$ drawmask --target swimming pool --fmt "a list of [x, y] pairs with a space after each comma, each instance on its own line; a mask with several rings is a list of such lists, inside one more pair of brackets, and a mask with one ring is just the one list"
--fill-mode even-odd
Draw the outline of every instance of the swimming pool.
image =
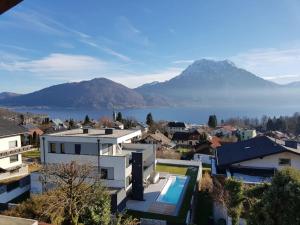
[[183, 194], [184, 189], [187, 182], [187, 177], [185, 176], [170, 176], [166, 184], [160, 194], [156, 201], [164, 203], [177, 205], [180, 199]]

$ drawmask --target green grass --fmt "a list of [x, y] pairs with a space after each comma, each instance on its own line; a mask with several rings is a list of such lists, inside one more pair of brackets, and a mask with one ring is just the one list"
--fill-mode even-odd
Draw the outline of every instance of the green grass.
[[209, 223], [209, 219], [213, 214], [213, 202], [211, 197], [209, 193], [203, 192], [198, 192], [196, 196], [197, 200], [196, 206], [195, 223], [198, 225], [208, 225]]
[[31, 158], [40, 158], [40, 151], [36, 149], [36, 150], [29, 151], [22, 154], [22, 157]]
[[188, 167], [184, 167], [167, 165], [157, 164], [156, 167], [156, 171], [161, 172], [167, 172], [173, 174], [186, 175], [188, 170]]
[[191, 149], [180, 147], [176, 150], [182, 154], [187, 153], [191, 151]]
[[132, 216], [138, 218], [148, 218], [166, 220], [169, 222], [174, 223], [180, 224], [185, 222], [186, 216], [190, 206], [190, 201], [193, 194], [193, 190], [196, 183], [197, 173], [197, 169], [191, 168], [192, 167], [176, 166], [158, 164], [155, 169], [160, 172], [168, 172], [172, 174], [185, 175], [189, 176], [190, 178], [185, 194], [181, 207], [177, 216], [170, 216], [152, 213], [142, 212], [130, 210], [129, 209], [127, 213]]

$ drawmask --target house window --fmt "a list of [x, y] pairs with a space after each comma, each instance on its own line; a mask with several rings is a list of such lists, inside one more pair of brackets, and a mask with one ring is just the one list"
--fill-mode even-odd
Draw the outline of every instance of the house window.
[[65, 147], [64, 143], [61, 143], [60, 146], [61, 153], [64, 154], [65, 152]]
[[279, 166], [291, 166], [291, 159], [284, 158], [280, 158], [279, 161]]
[[9, 141], [9, 149], [14, 148], [16, 148], [18, 145], [17, 139], [16, 141]]
[[108, 179], [108, 170], [106, 169], [101, 169], [101, 179]]
[[18, 155], [14, 155], [9, 157], [10, 159], [10, 163], [13, 163], [18, 161]]
[[75, 144], [75, 154], [80, 154], [81, 152], [81, 144]]
[[50, 143], [50, 153], [56, 153], [56, 144], [54, 143]]

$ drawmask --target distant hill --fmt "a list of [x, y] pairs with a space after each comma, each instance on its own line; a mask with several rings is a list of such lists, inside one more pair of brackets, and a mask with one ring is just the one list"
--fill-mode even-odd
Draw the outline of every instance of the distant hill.
[[[279, 102], [286, 103], [289, 96], [287, 89], [281, 85], [263, 79], [250, 72], [237, 67], [231, 61], [218, 61], [202, 59], [195, 62], [189, 66], [179, 75], [167, 81], [143, 85], [135, 89], [138, 92], [145, 96], [150, 96], [154, 99], [156, 95], [166, 98], [171, 104], [180, 105], [200, 105], [204, 106], [243, 105], [253, 105], [253, 106], [278, 103]], [[292, 96], [299, 99], [300, 93]]]
[[22, 94], [19, 94], [11, 92], [1, 92], [0, 95], [0, 100], [3, 99], [9, 98], [12, 97], [20, 96]]
[[143, 96], [137, 92], [122, 85], [105, 78], [99, 78], [88, 81], [70, 83], [66, 83], [53, 86], [31, 93], [9, 98], [0, 99], [0, 105], [13, 106], [28, 106], [32, 107], [37, 106], [57, 107], [88, 108], [109, 108], [116, 107], [123, 108], [144, 107], [146, 103]]
[[204, 59], [196, 61], [185, 69], [182, 73], [167, 81], [163, 82], [154, 82], [146, 84], [134, 89], [130, 89], [123, 85], [104, 78], [97, 78], [92, 80], [73, 83], [66, 83], [53, 86], [28, 94], [17, 96], [3, 95], [7, 97], [0, 98], [0, 105], [7, 106], [30, 106], [32, 107], [39, 106], [69, 108], [93, 108], [97, 109], [106, 108], [139, 108], [151, 106], [207, 106], [212, 107], [235, 106], [261, 107], [270, 106], [286, 107], [287, 106], [297, 106], [300, 100], [300, 81], [286, 85], [280, 85], [270, 81], [261, 78], [252, 73], [238, 67], [228, 60], [218, 61]]
[[293, 88], [300, 88], [300, 81], [296, 81], [298, 82], [292, 82], [285, 85], [286, 87]]

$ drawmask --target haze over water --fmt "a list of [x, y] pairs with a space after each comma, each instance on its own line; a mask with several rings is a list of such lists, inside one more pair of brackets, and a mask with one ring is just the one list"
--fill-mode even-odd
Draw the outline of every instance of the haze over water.
[[[281, 115], [286, 116], [291, 115], [298, 111], [299, 113], [300, 108], [294, 107], [286, 108], [281, 108], [277, 106], [272, 107], [263, 108], [247, 108], [245, 107], [241, 108], [235, 107], [221, 108], [213, 107], [215, 108], [207, 107], [208, 108], [200, 107], [179, 107], [153, 108], [133, 109], [129, 109], [115, 110], [123, 113], [123, 117], [132, 117], [142, 122], [145, 121], [147, 113], [151, 112], [155, 120], [184, 121], [184, 122], [202, 124], [207, 123], [208, 117], [212, 114], [216, 114], [219, 121], [222, 119], [226, 119], [234, 117], [239, 117], [260, 118], [264, 115], [271, 116], [279, 116]], [[44, 109], [22, 108], [13, 108], [13, 110], [20, 112], [27, 112], [47, 114], [53, 119], [55, 118], [59, 118], [63, 120], [72, 118], [78, 120], [84, 120], [85, 115], [89, 115], [89, 117], [97, 120], [104, 116], [112, 117], [112, 110], [108, 109], [97, 110], [63, 109]]]

